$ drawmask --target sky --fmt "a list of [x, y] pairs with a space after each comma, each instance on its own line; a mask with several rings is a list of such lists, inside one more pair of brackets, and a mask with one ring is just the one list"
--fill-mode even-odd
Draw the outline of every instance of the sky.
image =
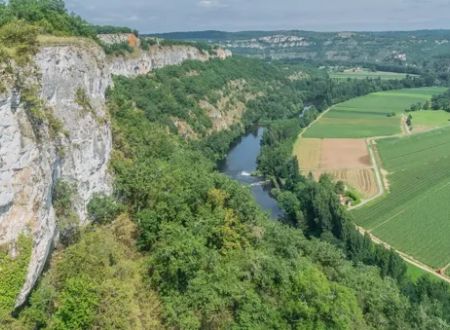
[[212, 30], [234, 31], [253, 30], [288, 30], [293, 29], [319, 31], [375, 31], [429, 29], [450, 29], [450, 0], [66, 0], [67, 8], [94, 24], [128, 26], [138, 30], [142, 33]]

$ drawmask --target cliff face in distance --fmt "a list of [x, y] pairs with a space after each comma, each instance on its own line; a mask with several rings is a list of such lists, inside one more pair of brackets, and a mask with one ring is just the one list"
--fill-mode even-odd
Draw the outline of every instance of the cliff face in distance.
[[94, 193], [112, 193], [112, 180], [108, 171], [108, 164], [112, 147], [111, 127], [105, 104], [105, 91], [112, 83], [112, 75], [136, 76], [167, 65], [175, 65], [191, 59], [205, 61], [213, 57], [226, 58], [232, 54], [221, 50], [212, 55], [190, 46], [153, 46], [147, 51], [139, 51], [126, 57], [118, 56], [106, 56], [103, 50], [93, 42], [63, 42], [59, 41], [42, 46], [34, 59], [35, 73], [27, 78], [26, 85], [36, 86], [36, 100], [45, 110], [47, 118], [41, 122], [36, 122], [37, 115], [29, 106], [30, 91], [11, 86], [0, 97], [0, 245], [6, 245], [12, 257], [16, 252], [19, 235], [24, 234], [32, 238], [32, 252], [25, 283], [16, 304], [22, 304], [41, 273], [58, 232], [55, 211], [52, 204], [53, 190], [58, 180], [63, 180], [73, 185], [75, 192], [73, 208], [82, 225], [87, 221], [87, 204]]

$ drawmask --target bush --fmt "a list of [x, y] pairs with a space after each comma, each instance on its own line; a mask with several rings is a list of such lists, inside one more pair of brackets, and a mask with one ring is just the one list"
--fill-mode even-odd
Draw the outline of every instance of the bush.
[[66, 246], [72, 244], [78, 240], [80, 235], [79, 226], [79, 219], [73, 208], [73, 200], [75, 192], [75, 189], [73, 185], [63, 180], [58, 180], [53, 191], [53, 205], [57, 219], [57, 226], [60, 233], [60, 240], [62, 244]]
[[89, 217], [94, 223], [98, 223], [103, 224], [112, 222], [120, 212], [124, 208], [112, 197], [99, 194], [95, 194], [88, 204], [88, 211]]

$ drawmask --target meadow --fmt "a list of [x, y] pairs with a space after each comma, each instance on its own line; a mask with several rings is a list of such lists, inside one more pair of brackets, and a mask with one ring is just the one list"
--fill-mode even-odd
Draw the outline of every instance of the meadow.
[[450, 242], [448, 234], [450, 230], [450, 213], [448, 209], [448, 197], [450, 193], [450, 127], [401, 138], [382, 139], [376, 142], [383, 167], [388, 173], [389, 188], [390, 192], [382, 197], [373, 201], [363, 208], [352, 211], [355, 222], [369, 230], [375, 235], [395, 248], [414, 257], [418, 260], [437, 269], [443, 268], [450, 263]]
[[[360, 70], [352, 71], [347, 71], [342, 72], [330, 72], [329, 74], [330, 78], [335, 79], [370, 79], [393, 80], [398, 80], [405, 79], [408, 75], [404, 73], [400, 73], [381, 71]], [[415, 76], [414, 74], [409, 76]]]
[[424, 88], [418, 88], [379, 92], [356, 98], [347, 101], [336, 105], [324, 115], [305, 132], [303, 136], [307, 138], [361, 138], [401, 134], [401, 114], [414, 103], [423, 102], [429, 100], [434, 95], [444, 92], [447, 89], [438, 87], [426, 87]]

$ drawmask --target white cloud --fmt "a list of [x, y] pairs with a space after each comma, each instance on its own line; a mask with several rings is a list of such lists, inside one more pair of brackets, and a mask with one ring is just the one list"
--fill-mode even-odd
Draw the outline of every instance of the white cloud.
[[198, 3], [199, 6], [202, 7], [207, 8], [211, 8], [226, 7], [226, 5], [222, 3], [218, 0], [200, 0]]

